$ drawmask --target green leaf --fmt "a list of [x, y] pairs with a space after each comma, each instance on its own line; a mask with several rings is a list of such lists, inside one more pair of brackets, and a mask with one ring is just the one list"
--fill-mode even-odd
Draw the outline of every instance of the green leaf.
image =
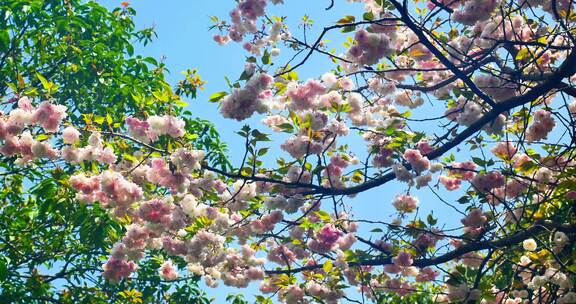
[[188, 105], [188, 103], [181, 99], [178, 99], [175, 103], [177, 106], [182, 107], [187, 107]]
[[320, 210], [313, 213], [321, 219], [321, 220], [326, 221], [330, 221], [330, 216], [327, 212], [323, 210]]
[[527, 47], [525, 47], [519, 50], [517, 54], [516, 53], [515, 60], [521, 61], [529, 56], [529, 51]]
[[293, 133], [294, 129], [294, 128], [291, 124], [287, 123], [284, 123], [277, 126], [277, 127], [281, 129], [283, 133], [284, 132], [289, 133]]
[[336, 24], [345, 24], [354, 23], [355, 21], [355, 17], [351, 15], [346, 15], [348, 16], [345, 16], [336, 22]]
[[265, 297], [260, 295], [256, 295], [255, 298], [256, 296], [256, 303], [263, 304], [268, 304], [272, 303], [271, 299]]
[[356, 26], [347, 26], [341, 29], [342, 34], [343, 33], [353, 32], [356, 28]]
[[134, 54], [134, 47], [131, 45], [127, 45], [126, 48], [127, 54], [131, 56]]
[[40, 134], [34, 138], [38, 141], [43, 141], [49, 138], [47, 134]]
[[255, 140], [258, 141], [270, 141], [270, 140], [267, 134], [263, 133], [262, 133], [256, 129], [253, 129], [251, 133]]
[[363, 14], [363, 19], [367, 21], [372, 21], [374, 18], [374, 14], [372, 12], [368, 12]]
[[102, 124], [105, 120], [105, 117], [101, 116], [98, 116], [94, 117], [93, 121], [98, 124]]
[[9, 35], [8, 30], [3, 30], [1, 31], [0, 32], [0, 52], [6, 52], [9, 50], [10, 46], [10, 39]]
[[36, 72], [36, 75], [39, 80], [44, 88], [44, 89], [48, 90], [50, 88], [50, 84], [47, 79], [40, 74], [41, 73]]
[[268, 50], [265, 50], [261, 60], [264, 65], [267, 65], [271, 63], [270, 56], [270, 52], [269, 54]]
[[4, 281], [8, 276], [8, 271], [7, 262], [5, 258], [4, 257], [0, 257], [0, 282]]
[[429, 225], [435, 225], [437, 223], [437, 219], [434, 218], [432, 214], [429, 214], [427, 217], [427, 221]]
[[468, 196], [464, 196], [460, 198], [456, 201], [460, 204], [465, 204], [469, 203], [470, 199], [470, 197]]
[[333, 262], [330, 260], [328, 260], [324, 263], [323, 268], [324, 272], [329, 273], [333, 268]]
[[483, 159], [476, 157], [472, 157], [473, 162], [480, 166], [485, 166], [486, 164], [486, 163]]
[[228, 93], [223, 91], [222, 92], [218, 92], [211, 95], [210, 94], [209, 101], [212, 102], [217, 102], [224, 98]]
[[266, 154], [268, 152], [269, 148], [267, 147], [265, 148], [263, 148], [258, 151], [258, 156], [262, 156]]
[[239, 79], [240, 81], [244, 80], [248, 80], [250, 79], [250, 75], [247, 73], [245, 72], [247, 71], [243, 71], [240, 76]]

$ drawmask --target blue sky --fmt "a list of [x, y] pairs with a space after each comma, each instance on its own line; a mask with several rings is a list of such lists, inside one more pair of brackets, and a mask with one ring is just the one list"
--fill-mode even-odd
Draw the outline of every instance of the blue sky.
[[[179, 73], [190, 68], [197, 68], [203, 79], [207, 82], [204, 92], [200, 92], [197, 99], [189, 101], [189, 109], [194, 115], [214, 122], [223, 139], [231, 147], [230, 156], [235, 165], [239, 165], [244, 150], [236, 148], [243, 146], [242, 139], [234, 133], [247, 123], [264, 131], [270, 131], [259, 123], [261, 116], [255, 117], [241, 123], [221, 118], [216, 105], [207, 101], [211, 93], [228, 90], [224, 75], [236, 80], [243, 69], [246, 54], [237, 43], [231, 43], [223, 47], [217, 45], [212, 39], [213, 34], [207, 30], [211, 24], [209, 16], [227, 17], [235, 2], [231, 0], [200, 1], [196, 0], [174, 0], [168, 1], [136, 0], [129, 3], [138, 12], [135, 21], [138, 28], [154, 25], [158, 36], [152, 44], [137, 47], [135, 52], [148, 56], [163, 58], [170, 71], [169, 80], [173, 85], [183, 76]], [[308, 33], [312, 40], [324, 26], [332, 24], [344, 15], [356, 15], [359, 20], [363, 12], [361, 5], [335, 0], [335, 5], [328, 14], [324, 9], [330, 4], [330, 0], [288, 0], [285, 5], [271, 7], [271, 14], [289, 16], [288, 20], [293, 34], [299, 34], [297, 25], [303, 15], [307, 14], [315, 21], [314, 28]], [[391, 183], [357, 196], [349, 202], [356, 218], [391, 221], [392, 208], [391, 201], [395, 194], [405, 191], [406, 184]], [[332, 62], [321, 56], [313, 56], [309, 62], [298, 70], [301, 79], [316, 77], [335, 67]], [[436, 214], [443, 214], [442, 218], [451, 217], [455, 212], [446, 210], [428, 190], [414, 192], [420, 199], [420, 214], [427, 214], [431, 209]], [[253, 295], [258, 293], [256, 285], [243, 290], [221, 286], [217, 289], [206, 288], [207, 293], [216, 299], [216, 303], [222, 303], [227, 293], [242, 293], [252, 302]], [[342, 50], [341, 44], [344, 34], [328, 36], [333, 46]], [[366, 150], [362, 140], [357, 137], [349, 142], [358, 147], [358, 153]], [[120, 1], [99, 1], [109, 7], [119, 6]], [[284, 154], [279, 148], [273, 148], [269, 154], [272, 156]], [[460, 197], [453, 194], [442, 193], [448, 199]], [[374, 227], [364, 227], [362, 231], [368, 232]], [[460, 217], [455, 216], [451, 222], [457, 221]], [[289, 51], [283, 50], [284, 56]]]

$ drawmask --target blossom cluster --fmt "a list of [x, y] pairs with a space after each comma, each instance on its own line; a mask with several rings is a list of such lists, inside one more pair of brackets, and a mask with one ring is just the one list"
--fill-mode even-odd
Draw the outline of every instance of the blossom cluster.
[[17, 107], [11, 111], [6, 115], [0, 112], [0, 140], [3, 142], [0, 145], [0, 153], [8, 157], [15, 156], [19, 157], [18, 162], [25, 163], [37, 158], [49, 158], [53, 159], [57, 157], [59, 152], [53, 148], [50, 142], [45, 141], [35, 140], [30, 129], [36, 127], [40, 127], [46, 132], [56, 132], [60, 123], [67, 115], [65, 106], [52, 104], [50, 101], [44, 101], [37, 107], [33, 106], [30, 99], [26, 97], [23, 97], [18, 100]]
[[552, 117], [550, 112], [543, 109], [541, 109], [534, 112], [534, 122], [526, 131], [526, 140], [531, 141], [536, 141], [547, 138], [548, 134], [552, 131], [556, 124], [554, 118]]
[[184, 130], [185, 122], [173, 116], [166, 115], [162, 116], [154, 116], [149, 117], [146, 121], [131, 117], [127, 117], [126, 122], [130, 135], [139, 140], [146, 142], [155, 141], [162, 135], [168, 135], [174, 138], [180, 137], [184, 135]]
[[266, 102], [272, 95], [272, 93], [269, 89], [273, 81], [272, 77], [264, 73], [255, 75], [250, 78], [242, 89], [234, 89], [232, 93], [224, 98], [222, 102], [220, 111], [224, 117], [239, 120], [243, 120], [251, 116], [254, 112], [265, 113], [268, 109]]

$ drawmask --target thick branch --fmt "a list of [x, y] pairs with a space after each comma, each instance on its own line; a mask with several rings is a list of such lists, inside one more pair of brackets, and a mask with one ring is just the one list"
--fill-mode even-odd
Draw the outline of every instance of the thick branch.
[[[516, 233], [508, 237], [493, 241], [483, 241], [467, 244], [440, 256], [432, 258], [415, 259], [412, 266], [423, 267], [438, 265], [460, 257], [467, 253], [490, 249], [495, 249], [507, 247], [514, 245], [534, 236], [539, 233], [551, 229], [556, 229], [563, 232], [570, 233], [576, 232], [576, 225], [563, 225], [557, 224], [551, 221], [538, 221], [532, 226]], [[317, 264], [295, 268], [280, 270], [272, 270], [266, 271], [267, 275], [296, 273], [304, 271], [309, 271], [322, 268], [323, 264]], [[359, 266], [379, 266], [392, 264], [392, 257], [381, 258], [348, 263], [350, 267]]]
[[494, 107], [496, 104], [488, 95], [481, 91], [471, 79], [464, 72], [459, 69], [437, 48], [433, 44], [426, 36], [420, 27], [412, 21], [410, 16], [407, 12], [406, 8], [402, 7], [397, 1], [391, 1], [402, 15], [402, 19], [407, 27], [411, 29], [413, 33], [417, 36], [422, 44], [444, 65], [448, 68], [460, 79], [479, 97], [488, 104]]
[[[571, 53], [559, 68], [557, 72], [550, 76], [548, 80], [536, 86], [525, 94], [520, 96], [514, 97], [497, 104], [494, 108], [486, 113], [478, 120], [445, 144], [426, 155], [430, 159], [435, 159], [441, 156], [464, 141], [475, 133], [479, 131], [487, 124], [491, 122], [501, 114], [523, 104], [529, 103], [546, 94], [557, 87], [560, 82], [565, 78], [573, 75], [576, 71], [576, 52]], [[341, 189], [324, 189], [321, 193], [325, 195], [349, 195], [365, 191], [382, 185], [392, 180], [397, 176], [392, 172], [358, 186]], [[407, 169], [412, 168], [406, 164]]]

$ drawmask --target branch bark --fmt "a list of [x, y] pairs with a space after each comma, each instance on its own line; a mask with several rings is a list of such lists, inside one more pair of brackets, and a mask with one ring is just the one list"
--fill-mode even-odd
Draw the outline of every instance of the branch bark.
[[[533, 226], [518, 232], [510, 236], [493, 241], [483, 241], [466, 244], [454, 250], [434, 258], [429, 258], [415, 259], [412, 266], [423, 267], [438, 265], [460, 257], [467, 253], [490, 249], [497, 249], [512, 246], [534, 236], [539, 233], [551, 229], [555, 229], [567, 233], [572, 233], [576, 232], [576, 225], [563, 225], [555, 223], [551, 221], [537, 221]], [[266, 271], [266, 275], [284, 274], [288, 274], [314, 270], [323, 268], [323, 264], [317, 264], [295, 268], [279, 270], [270, 270]], [[349, 263], [350, 267], [367, 266], [379, 266], [392, 264], [392, 257], [384, 257], [386, 258], [372, 259]]]

